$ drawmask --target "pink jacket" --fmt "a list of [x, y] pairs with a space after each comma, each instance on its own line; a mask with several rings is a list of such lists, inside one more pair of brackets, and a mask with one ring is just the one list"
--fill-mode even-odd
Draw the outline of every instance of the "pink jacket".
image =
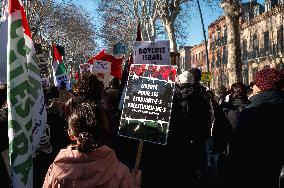
[[48, 169], [43, 186], [45, 188], [102, 188], [130, 188], [139, 187], [134, 184], [132, 176], [129, 171], [129, 170], [125, 165], [118, 161], [114, 151], [110, 148], [106, 146], [101, 146], [96, 150], [90, 153], [86, 154], [81, 153], [76, 150], [69, 149], [62, 149], [57, 156], [55, 160]]

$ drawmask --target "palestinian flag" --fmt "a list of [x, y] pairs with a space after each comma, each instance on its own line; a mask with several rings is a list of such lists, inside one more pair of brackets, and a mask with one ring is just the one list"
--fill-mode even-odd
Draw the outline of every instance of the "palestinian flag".
[[22, 2], [19, 0], [8, 0], [8, 33], [7, 56], [7, 62], [8, 105], [8, 124], [9, 128], [8, 132], [9, 138], [9, 149], [12, 177], [13, 188], [33, 187], [33, 155], [37, 149], [46, 126], [46, 111], [44, 103], [44, 98], [39, 69], [38, 70], [36, 54], [29, 27]]
[[57, 46], [54, 43], [53, 45], [53, 54], [54, 60], [52, 65], [53, 71], [54, 82], [57, 87], [59, 87], [63, 84], [61, 83], [64, 82], [68, 91], [70, 88], [69, 78], [68, 77], [66, 68], [63, 62], [62, 56], [61, 55], [58, 50]]

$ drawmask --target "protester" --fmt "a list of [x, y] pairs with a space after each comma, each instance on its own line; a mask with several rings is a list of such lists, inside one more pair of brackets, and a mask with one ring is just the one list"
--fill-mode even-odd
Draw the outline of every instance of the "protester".
[[102, 82], [93, 74], [84, 74], [73, 87], [73, 91], [77, 97], [81, 97], [81, 102], [88, 102], [100, 104], [104, 109], [107, 115], [107, 118], [110, 130], [108, 131], [109, 137], [108, 139], [109, 143], [105, 145], [107, 145], [112, 148], [116, 150], [117, 144], [118, 146], [117, 140], [118, 134], [117, 136], [118, 126], [116, 117], [116, 113], [114, 112], [110, 102], [107, 97], [107, 95], [105, 91], [103, 82]]
[[[147, 150], [147, 144], [142, 162], [144, 175], [143, 178], [146, 182], [143, 181], [146, 187], [196, 187], [202, 175], [203, 170], [207, 168], [206, 140], [210, 137], [211, 119], [210, 110], [211, 112], [210, 100], [205, 87], [200, 84], [201, 76], [200, 69], [189, 69], [186, 83], [179, 85], [175, 92], [174, 101], [171, 118], [171, 124], [169, 128], [168, 141], [166, 146], [149, 145]], [[180, 169], [185, 169], [186, 173], [185, 173]], [[144, 163], [148, 163], [147, 167]], [[171, 169], [170, 171], [166, 169]]]
[[245, 85], [241, 83], [234, 83], [229, 91], [230, 95], [230, 98], [228, 102], [223, 102], [220, 106], [216, 108], [215, 113], [215, 119], [212, 132], [213, 138], [213, 151], [218, 154], [218, 172], [220, 178], [225, 178], [225, 170], [227, 157], [229, 150], [229, 145], [231, 141], [234, 131], [237, 126], [239, 121], [239, 117], [241, 112], [249, 103], [247, 95], [247, 89]]
[[67, 92], [66, 84], [63, 80], [60, 84], [59, 91], [59, 98], [60, 98], [62, 102], [66, 102], [71, 98], [74, 96], [68, 91]]
[[3, 84], [0, 84], [0, 153], [1, 151], [0, 160], [0, 178], [1, 186], [5, 187], [9, 187], [10, 183], [10, 179], [9, 174], [10, 173], [9, 168], [10, 170], [8, 151], [9, 144], [8, 133], [8, 114], [6, 99], [7, 101], [7, 85]]
[[111, 103], [114, 110], [115, 111], [117, 111], [118, 107], [118, 105], [120, 98], [119, 100], [120, 88], [119, 81], [118, 79], [114, 77], [110, 82], [109, 87], [106, 91], [107, 96], [110, 102]]
[[228, 187], [264, 187], [275, 188], [279, 187], [279, 178], [284, 159], [283, 151], [284, 145], [283, 138], [284, 128], [283, 123], [284, 95], [283, 91], [276, 87], [276, 83], [284, 79], [280, 71], [273, 69], [265, 69], [256, 73], [254, 81], [255, 84], [253, 88], [257, 94], [251, 97], [251, 103], [242, 112], [232, 140], [229, 154], [228, 179], [229, 180]]
[[131, 174], [126, 166], [119, 162], [113, 150], [104, 144], [106, 141], [105, 135], [108, 130], [108, 126], [105, 122], [106, 115], [103, 108], [97, 104], [81, 103], [68, 118], [68, 134], [70, 138], [74, 143], [67, 148], [60, 151], [54, 162], [50, 167], [46, 175], [43, 187], [89, 187], [98, 187], [113, 188], [117, 187], [121, 188], [126, 187], [131, 188], [140, 186], [141, 176], [141, 172], [135, 175]]
[[69, 139], [67, 135], [66, 136], [67, 125], [65, 109], [65, 104], [60, 98], [59, 93], [59, 89], [55, 86], [51, 86], [47, 88], [45, 96], [47, 115], [47, 123], [48, 127], [45, 131], [46, 137], [45, 145], [43, 149], [40, 148], [37, 153], [33, 160], [34, 163], [33, 168], [37, 178], [34, 178], [34, 187], [41, 187], [44, 180], [47, 169], [54, 160], [60, 149], [64, 148], [69, 144]]

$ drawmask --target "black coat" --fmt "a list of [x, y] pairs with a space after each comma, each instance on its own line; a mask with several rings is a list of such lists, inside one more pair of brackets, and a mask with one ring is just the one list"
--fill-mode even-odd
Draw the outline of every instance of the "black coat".
[[229, 187], [261, 187], [274, 188], [278, 187], [279, 181], [279, 177], [282, 166], [284, 163], [284, 156], [283, 152], [284, 144], [284, 124], [283, 120], [284, 100], [284, 96], [283, 92], [269, 91], [264, 91], [251, 98], [251, 104], [246, 107], [241, 113], [239, 122], [234, 134], [230, 149], [229, 160], [229, 171], [228, 173]]
[[213, 127], [213, 148], [215, 152], [221, 152], [225, 151], [233, 135], [233, 133], [239, 121], [240, 114], [243, 109], [250, 103], [247, 99], [248, 98], [241, 97], [237, 97], [232, 99], [228, 102], [223, 103], [215, 109], [215, 119]]

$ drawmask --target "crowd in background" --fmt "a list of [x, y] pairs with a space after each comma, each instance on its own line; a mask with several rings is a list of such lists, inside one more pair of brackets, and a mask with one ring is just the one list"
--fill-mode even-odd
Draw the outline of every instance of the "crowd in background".
[[[218, 187], [222, 188], [253, 187], [261, 187], [274, 188], [282, 186], [280, 175], [284, 160], [284, 142], [283, 138], [284, 130], [283, 122], [284, 96], [284, 70], [266, 69], [257, 72], [253, 82], [248, 87], [242, 83], [234, 83], [229, 89], [222, 87], [214, 92], [200, 83], [201, 73], [199, 69], [192, 68], [188, 72], [186, 83], [180, 84], [176, 83], [174, 94], [170, 126], [166, 145], [162, 145], [146, 142], [144, 144], [140, 166], [141, 171], [137, 173], [132, 172], [138, 147], [139, 140], [117, 136], [121, 111], [119, 104], [123, 97], [123, 91], [119, 80], [115, 78], [111, 80], [109, 88], [105, 88], [95, 75], [89, 74], [83, 75], [70, 91], [66, 91], [66, 85], [62, 83], [60, 87], [50, 86], [44, 89], [47, 112], [47, 127], [46, 131], [34, 160], [33, 170], [34, 174], [34, 187], [104, 187], [108, 188], [121, 187], [143, 187], [147, 188], [168, 187], [187, 187], [200, 188]], [[1, 186], [9, 187], [10, 177], [8, 149], [9, 143], [8, 139], [7, 90], [6, 84], [0, 86], [0, 144], [1, 148], [0, 165], [0, 178]]]

